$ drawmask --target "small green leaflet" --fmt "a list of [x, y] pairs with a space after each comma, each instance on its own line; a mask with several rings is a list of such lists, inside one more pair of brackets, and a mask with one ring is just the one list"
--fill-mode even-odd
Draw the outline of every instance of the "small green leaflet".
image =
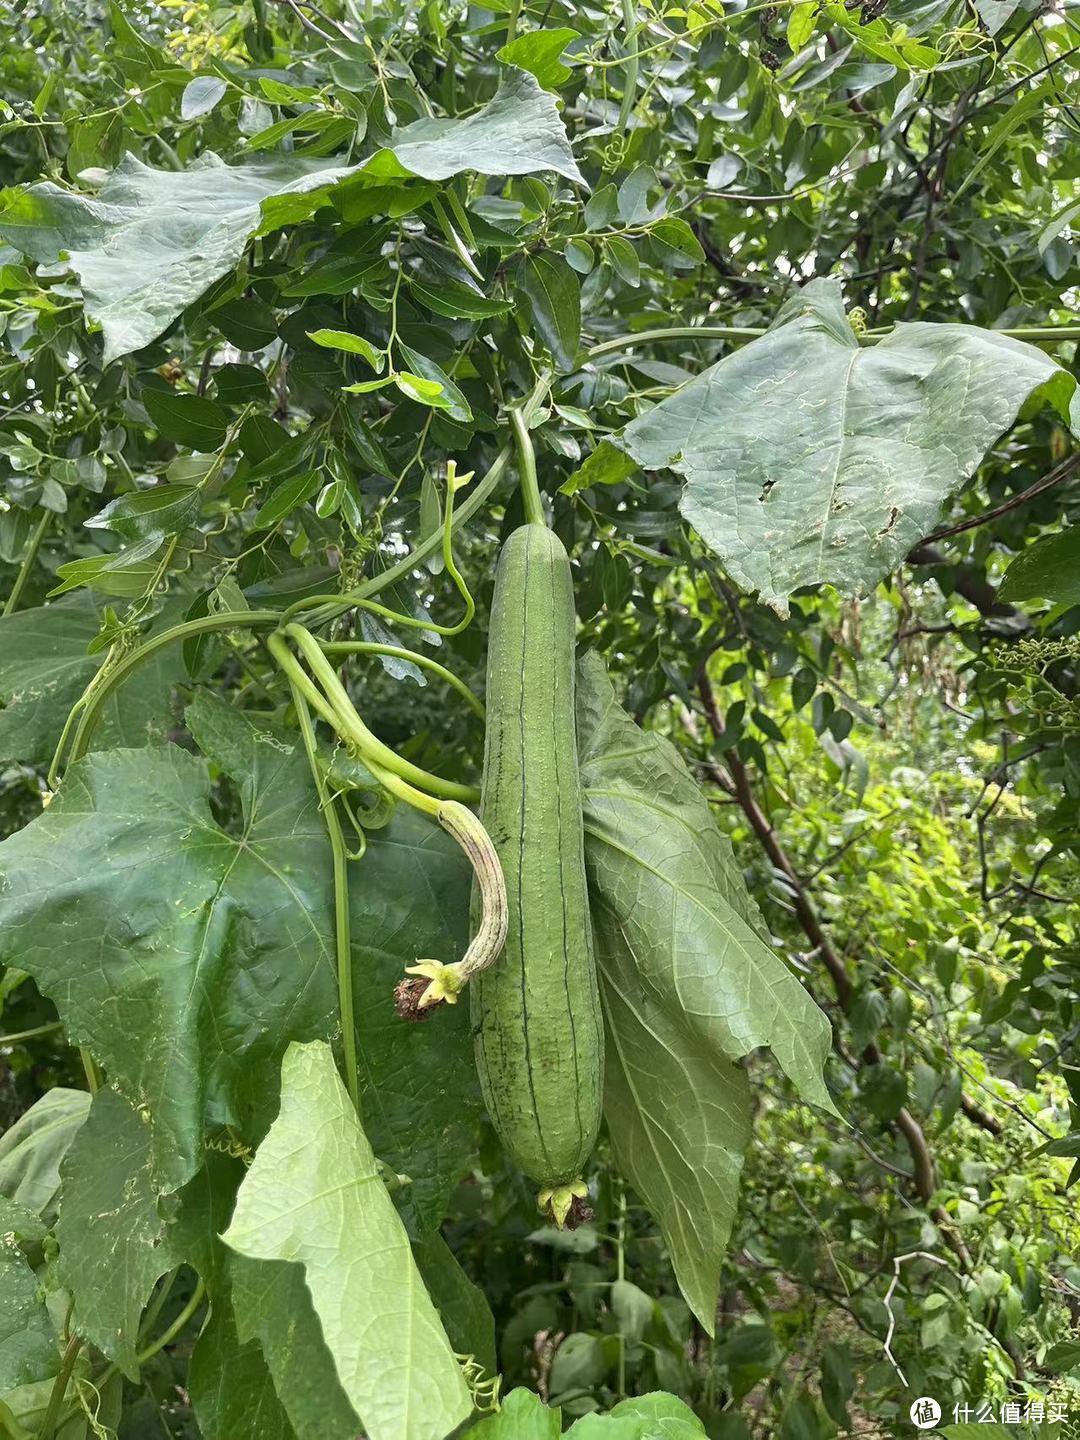
[[409, 283], [409, 293], [425, 307], [435, 313], [450, 318], [485, 319], [507, 313], [512, 307], [508, 302], [487, 299], [469, 287], [449, 277], [439, 277], [438, 283], [429, 284], [412, 278]]
[[623, 482], [638, 468], [636, 463], [630, 456], [607, 440], [602, 439], [577, 470], [572, 473], [560, 488], [560, 493], [570, 495], [596, 484], [615, 484]]
[[470, 423], [473, 418], [472, 411], [465, 396], [448, 374], [434, 361], [403, 342], [399, 341], [398, 348], [404, 361], [412, 373], [407, 377], [399, 375], [398, 386], [403, 389], [402, 380], [407, 378], [418, 392], [411, 397], [427, 404], [445, 408], [451, 418], [462, 423]]
[[118, 552], [81, 558], [59, 566], [56, 573], [61, 582], [48, 592], [49, 599], [72, 590], [87, 587], [102, 594], [134, 599], [144, 593], [157, 571], [157, 564], [153, 559], [161, 548], [165, 537], [155, 531]]
[[226, 82], [218, 76], [198, 76], [191, 80], [185, 88], [181, 98], [181, 118], [186, 121], [197, 119], [212, 111], [227, 90]]
[[309, 499], [320, 486], [323, 477], [319, 471], [308, 471], [279, 481], [257, 512], [252, 525], [255, 530], [266, 529], [278, 524]]
[[55, 1215], [55, 1204], [60, 1188], [60, 1165], [88, 1114], [91, 1098], [88, 1092], [71, 1090], [58, 1086], [48, 1091], [0, 1136], [0, 1195], [51, 1223]]
[[519, 273], [518, 286], [529, 303], [536, 326], [560, 371], [570, 371], [574, 366], [580, 341], [581, 322], [580, 285], [577, 274], [562, 257], [549, 251], [526, 258]]
[[352, 333], [329, 329], [320, 329], [307, 332], [308, 338], [321, 347], [334, 349], [361, 356], [377, 374], [381, 374], [386, 360], [385, 352], [377, 349], [367, 340]]
[[209, 312], [206, 318], [214, 323], [229, 342], [241, 350], [250, 352], [262, 349], [276, 338], [277, 326], [273, 310], [264, 302], [252, 297], [231, 300]]
[[88, 528], [112, 531], [126, 541], [134, 542], [154, 536], [162, 537], [180, 533], [195, 521], [199, 513], [202, 498], [199, 490], [191, 485], [166, 483], [152, 488], [122, 495], [113, 500], [102, 510], [83, 523]]
[[813, 35], [818, 7], [816, 0], [804, 0], [804, 3], [797, 3], [789, 13], [786, 34], [787, 42], [793, 53], [800, 51]]
[[344, 1391], [372, 1440], [442, 1440], [472, 1412], [471, 1398], [438, 1316], [416, 1270], [406, 1231], [381, 1180], [377, 1163], [336, 1069], [328, 1044], [291, 1044], [281, 1067], [281, 1108], [240, 1188], [233, 1219], [223, 1239], [233, 1249], [254, 1259], [300, 1262]]
[[562, 54], [573, 41], [580, 38], [580, 32], [566, 27], [538, 29], [519, 36], [496, 52], [496, 58], [505, 64], [516, 66], [531, 73], [545, 90], [558, 91], [570, 77], [573, 71], [561, 61]]
[[684, 270], [693, 269], [704, 261], [704, 252], [699, 241], [686, 221], [677, 217], [660, 219], [648, 229], [648, 243], [661, 264], [669, 268]]

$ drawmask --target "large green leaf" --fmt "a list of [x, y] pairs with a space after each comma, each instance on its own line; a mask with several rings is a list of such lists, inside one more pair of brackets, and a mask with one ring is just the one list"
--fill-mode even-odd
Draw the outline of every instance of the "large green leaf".
[[483, 1108], [476, 1077], [467, 1006], [445, 1007], [424, 1024], [410, 1024], [397, 1017], [392, 994], [407, 965], [424, 956], [455, 961], [464, 951], [468, 938], [471, 871], [459, 848], [440, 827], [407, 807], [399, 807], [388, 827], [370, 834], [365, 857], [353, 870], [350, 887], [357, 1045], [361, 1063], [364, 1123], [370, 1140], [380, 1158], [409, 1181], [395, 1198], [412, 1231], [424, 1234], [435, 1228], [445, 1216], [452, 1190], [475, 1152]]
[[[21, 611], [0, 620], [0, 760], [45, 765], [50, 761], [69, 712], [105, 658], [102, 653], [87, 655], [87, 646], [101, 628], [100, 602], [85, 592], [42, 607]], [[148, 745], [165, 740], [171, 720], [168, 702], [171, 687], [184, 676], [179, 647], [160, 651], [106, 701], [93, 742], [94, 748]]]
[[153, 1172], [153, 1142], [149, 1125], [128, 1100], [113, 1090], [101, 1089], [94, 1098], [90, 1113], [61, 1165], [62, 1191], [56, 1234], [59, 1247], [59, 1276], [74, 1298], [76, 1327], [130, 1377], [137, 1376], [136, 1343], [140, 1316], [157, 1279], [180, 1260], [169, 1241], [168, 1224]]
[[336, 166], [330, 161], [281, 155], [228, 167], [212, 150], [200, 154], [186, 170], [154, 169], [128, 152], [95, 196], [62, 189], [51, 181], [8, 192], [0, 218], [0, 237], [39, 262], [51, 264], [66, 254], [81, 284], [87, 316], [103, 330], [105, 362], [142, 348], [162, 334], [183, 310], [236, 264], [253, 234], [307, 219], [334, 184], [352, 175], [359, 186], [411, 174], [438, 181], [469, 170], [488, 175], [513, 175], [552, 171], [583, 184], [553, 99], [527, 71], [505, 69], [493, 100], [464, 119], [422, 119], [395, 132], [390, 146], [360, 165]]
[[998, 599], [1009, 602], [1044, 599], [1056, 604], [1080, 604], [1080, 526], [1074, 526], [1042, 538], [1024, 550], [1010, 563], [998, 592]]
[[30, 1107], [0, 1138], [0, 1194], [51, 1222], [55, 1214], [55, 1202], [60, 1189], [60, 1164], [87, 1117], [91, 1100], [89, 1093], [57, 1086], [50, 1090]]
[[105, 343], [104, 362], [140, 349], [155, 339], [214, 281], [233, 267], [263, 219], [263, 203], [273, 196], [293, 197], [293, 204], [279, 216], [272, 210], [264, 219], [301, 219], [318, 205], [318, 193], [354, 169], [290, 156], [255, 161], [242, 166], [228, 166], [211, 150], [200, 155], [186, 170], [153, 169], [128, 152], [94, 197], [65, 190], [50, 181], [9, 193], [0, 216], [0, 236], [39, 262], [52, 263], [66, 253], [82, 287], [88, 317], [102, 327]]
[[613, 1418], [633, 1418], [643, 1423], [643, 1440], [682, 1440], [705, 1434], [705, 1427], [685, 1402], [673, 1395], [662, 1392], [652, 1392], [645, 1395], [633, 1397], [619, 1402], [611, 1412]]
[[[237, 1265], [256, 1271], [294, 1270], [298, 1267], [243, 1260], [228, 1250], [219, 1237], [230, 1220], [244, 1167], [236, 1158], [209, 1151], [204, 1167], [181, 1193], [181, 1211], [169, 1234], [173, 1251], [202, 1275], [210, 1298], [210, 1316], [194, 1348], [187, 1383], [203, 1440], [293, 1440], [294, 1429], [279, 1396], [271, 1356], [252, 1328], [244, 1326], [238, 1296]], [[301, 1280], [290, 1296], [291, 1311], [284, 1313], [269, 1304], [259, 1317], [271, 1331], [277, 1324], [286, 1342], [292, 1364], [316, 1386], [337, 1383]], [[356, 1430], [355, 1416], [349, 1432], [336, 1432], [328, 1427], [317, 1440], [354, 1440]], [[295, 1429], [298, 1440], [316, 1440], [315, 1436]], [[314, 1322], [314, 1333], [304, 1328], [305, 1315]]]
[[535, 1394], [520, 1387], [510, 1392], [503, 1401], [499, 1413], [481, 1420], [467, 1432], [471, 1440], [557, 1440], [561, 1432], [561, 1410], [547, 1408]]
[[605, 1113], [619, 1165], [659, 1221], [685, 1298], [710, 1334], [714, 1324], [719, 1270], [735, 1210], [743, 1154], [750, 1135], [748, 1078], [734, 1062], [760, 1047], [768, 1047], [805, 1100], [833, 1108], [821, 1074], [831, 1039], [829, 1023], [763, 936], [726, 838], [721, 835], [695, 782], [666, 738], [641, 731], [617, 703], [602, 661], [591, 653], [579, 665], [578, 728], [585, 801], [585, 840], [607, 1042]]
[[472, 1407], [469, 1393], [435, 1309], [417, 1271], [403, 1224], [384, 1186], [373, 1153], [337, 1073], [329, 1046], [317, 1042], [290, 1045], [282, 1065], [280, 1113], [263, 1142], [241, 1187], [225, 1242], [239, 1253], [255, 1259], [300, 1262], [342, 1386], [372, 1440], [441, 1440], [468, 1417]]
[[456, 1353], [471, 1355], [492, 1378], [498, 1373], [494, 1317], [483, 1291], [471, 1281], [440, 1233], [436, 1233], [421, 1241], [414, 1241], [413, 1252], [425, 1284], [435, 1303]]
[[518, 175], [552, 171], [580, 184], [586, 183], [576, 164], [553, 98], [541, 87], [534, 75], [516, 67], [508, 67], [502, 72], [494, 99], [466, 119], [422, 119], [393, 133], [391, 149], [397, 160], [410, 172], [427, 180], [444, 180], [465, 170], [493, 176]]
[[994, 440], [1013, 423], [1025, 402], [1038, 389], [1067, 417], [1077, 381], [1040, 350], [995, 332], [961, 324], [901, 323], [880, 343], [862, 348], [844, 313], [839, 281], [817, 279], [784, 304], [770, 333], [714, 365], [628, 425], [618, 442], [646, 469], [671, 468], [686, 479], [680, 509], [737, 582], [786, 615], [788, 596], [799, 587], [828, 581], [848, 596], [866, 593], [936, 524], [944, 501], [971, 475]]
[[40, 817], [0, 846], [0, 963], [19, 963], [57, 1005], [72, 1041], [88, 1048], [135, 1103], [147, 1106], [154, 1125], [156, 1171], [163, 1188], [177, 1188], [198, 1169], [207, 1103], [213, 1100], [217, 1116], [254, 1138], [273, 1113], [277, 1066], [288, 1040], [329, 1033], [336, 1005], [328, 844], [299, 742], [205, 694], [188, 708], [188, 725], [201, 748], [239, 787], [241, 816], [231, 832], [218, 823], [210, 809], [206, 761], [173, 746], [93, 754], [71, 768], [56, 798]]

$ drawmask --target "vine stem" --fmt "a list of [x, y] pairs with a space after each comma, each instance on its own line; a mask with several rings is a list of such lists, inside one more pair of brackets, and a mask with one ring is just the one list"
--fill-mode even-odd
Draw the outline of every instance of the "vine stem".
[[[141, 1366], [161, 1351], [179, 1335], [196, 1312], [206, 1296], [205, 1282], [198, 1276], [192, 1296], [165, 1331], [148, 1346], [136, 1354], [136, 1363]], [[111, 1362], [93, 1381], [99, 1390], [118, 1373], [119, 1365]], [[176, 1272], [173, 1272], [157, 1303], [159, 1310], [175, 1279]], [[78, 1406], [72, 1406], [59, 1419], [64, 1425], [78, 1413]], [[44, 1430], [39, 1434], [39, 1440], [45, 1440]]]
[[63, 1022], [59, 1020], [25, 1030], [4, 1035], [0, 1035], [0, 1045], [10, 1045], [48, 1034], [63, 1028]]
[[509, 414], [518, 456], [520, 487], [527, 523], [546, 526], [546, 521], [539, 489], [534, 448], [529, 431], [527, 422], [520, 409], [515, 407], [510, 409]]
[[[309, 708], [305, 696], [287, 669], [286, 674], [305, 750], [327, 829], [332, 855], [335, 907], [335, 950], [339, 1006], [346, 1084], [355, 1112], [361, 1114], [358, 1060], [356, 1042], [349, 901], [348, 854], [341, 823], [318, 761], [317, 742]], [[272, 634], [267, 645], [277, 662], [282, 665], [282, 652], [291, 659], [284, 638]]]
[[38, 1440], [52, 1440], [61, 1411], [64, 1396], [80, 1350], [83, 1343], [82, 1336], [72, 1335], [68, 1341], [63, 1353], [61, 1364], [50, 1393], [48, 1404], [38, 1435]]
[[44, 536], [49, 524], [52, 512], [44, 510], [41, 517], [30, 538], [27, 551], [21, 563], [12, 589], [0, 615], [6, 617], [12, 614], [16, 609], [29, 576], [32, 571]]
[[621, 9], [623, 24], [626, 31], [626, 45], [628, 53], [618, 127], [622, 131], [627, 130], [634, 107], [639, 69], [639, 48], [633, 0], [621, 0]]
[[437, 819], [441, 802], [411, 785], [400, 776], [384, 768], [375, 760], [365, 757], [365, 761], [374, 776], [389, 793], [431, 818]]
[[[627, 1220], [627, 1205], [625, 1188], [620, 1182], [616, 1231], [617, 1281], [625, 1281], [626, 1226]], [[618, 1377], [618, 1392], [620, 1399], [626, 1395], [626, 1339], [620, 1329], [619, 1338]]]
[[104, 703], [113, 690], [118, 687], [139, 664], [176, 641], [215, 631], [265, 625], [278, 625], [281, 613], [271, 610], [251, 610], [235, 612], [225, 612], [184, 622], [146, 640], [128, 654], [115, 666], [86, 700], [72, 744], [69, 764], [79, 759], [85, 754]]
[[442, 799], [467, 802], [476, 799], [476, 789], [434, 775], [404, 759], [372, 733], [357, 712], [348, 694], [314, 636], [303, 627], [293, 624], [285, 628], [284, 635], [298, 645], [322, 691], [321, 695], [285, 645], [276, 646], [273, 653], [288, 675], [298, 681], [305, 696], [344, 739], [355, 747], [365, 761], [369, 758], [416, 787]]
[[137, 1363], [141, 1365], [158, 1353], [174, 1340], [183, 1330], [202, 1304], [206, 1292], [205, 1283], [200, 1276], [189, 1300], [170, 1325], [146, 1348], [137, 1354]]
[[456, 674], [431, 657], [404, 647], [380, 643], [354, 640], [344, 641], [320, 641], [320, 647], [327, 656], [358, 654], [370, 654], [390, 657], [408, 661], [438, 676], [455, 689], [482, 721], [485, 717], [485, 708], [482, 702]]

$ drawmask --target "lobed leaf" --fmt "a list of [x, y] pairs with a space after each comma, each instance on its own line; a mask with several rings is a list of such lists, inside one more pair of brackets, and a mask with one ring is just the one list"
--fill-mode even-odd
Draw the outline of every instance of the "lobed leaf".
[[163, 1188], [177, 1188], [200, 1165], [204, 1116], [211, 1096], [222, 1115], [244, 1132], [258, 1132], [272, 1114], [276, 1069], [288, 1040], [328, 1033], [336, 1009], [328, 845], [300, 742], [204, 693], [188, 708], [188, 724], [199, 745], [239, 788], [239, 823], [234, 833], [217, 822], [210, 808], [207, 762], [174, 746], [93, 754], [71, 768], [51, 806], [0, 846], [0, 963], [18, 962], [56, 1003], [73, 1043], [86, 1045], [135, 1104], [147, 1106], [153, 1121], [155, 1171]]

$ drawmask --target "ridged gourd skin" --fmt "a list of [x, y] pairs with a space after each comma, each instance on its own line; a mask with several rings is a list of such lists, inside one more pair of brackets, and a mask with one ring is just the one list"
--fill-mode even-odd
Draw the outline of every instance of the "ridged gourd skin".
[[497, 567], [489, 634], [486, 741], [481, 816], [499, 855], [506, 881], [509, 921], [504, 955], [470, 983], [478, 1069], [488, 1112], [506, 1150], [524, 1172], [543, 1185], [558, 1186], [576, 1179], [596, 1140], [602, 1105], [603, 1032], [589, 913], [575, 719], [575, 609], [569, 559], [560, 540], [545, 526], [527, 523], [506, 540]]

